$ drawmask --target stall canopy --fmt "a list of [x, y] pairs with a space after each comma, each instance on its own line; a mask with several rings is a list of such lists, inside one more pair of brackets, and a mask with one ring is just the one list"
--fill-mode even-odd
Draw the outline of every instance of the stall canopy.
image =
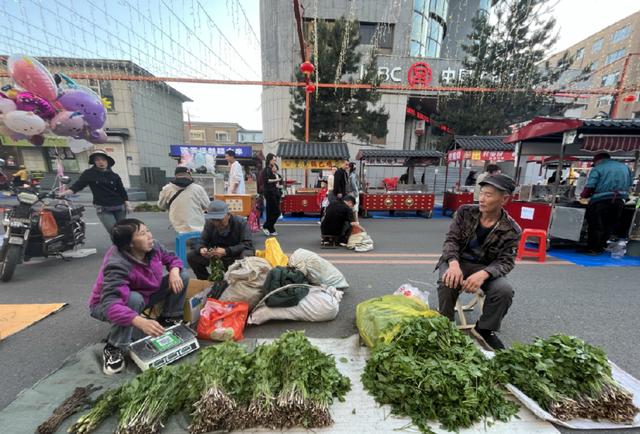
[[489, 161], [510, 161], [514, 159], [514, 155], [515, 145], [511, 143], [504, 143], [505, 136], [456, 136], [448, 151], [447, 156], [447, 161], [462, 161], [466, 160]]
[[280, 142], [277, 150], [277, 154], [282, 160], [281, 164], [282, 168], [324, 169], [328, 169], [339, 163], [340, 160], [349, 159], [349, 151], [346, 143], [340, 142]]
[[436, 165], [443, 156], [441, 152], [433, 150], [403, 150], [381, 149], [365, 149], [359, 151], [356, 157], [356, 160], [364, 161], [368, 166], [397, 166], [402, 167]]

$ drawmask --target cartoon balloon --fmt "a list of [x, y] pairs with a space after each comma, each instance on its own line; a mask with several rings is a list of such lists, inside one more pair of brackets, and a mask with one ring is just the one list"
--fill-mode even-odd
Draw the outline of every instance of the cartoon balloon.
[[41, 134], [46, 128], [46, 124], [44, 120], [32, 112], [29, 112], [18, 110], [5, 114], [3, 117], [4, 124], [11, 130], [16, 133], [29, 137], [35, 135]]
[[29, 111], [33, 112], [37, 115], [46, 120], [49, 120], [55, 116], [56, 111], [52, 104], [46, 100], [30, 92], [19, 92], [16, 97], [16, 105], [18, 110]]
[[106, 132], [102, 129], [98, 129], [98, 130], [91, 131], [88, 135], [87, 140], [91, 142], [91, 143], [98, 144], [106, 143], [107, 141], [107, 136]]
[[76, 111], [81, 113], [84, 117], [85, 121], [91, 130], [96, 130], [102, 128], [106, 120], [107, 112], [99, 96], [92, 91], [86, 88], [78, 88], [76, 89], [69, 89], [65, 90], [58, 100], [65, 110], [70, 111]]
[[35, 135], [31, 137], [30, 137], [29, 141], [34, 145], [38, 146], [42, 146], [44, 144], [45, 138], [43, 135], [39, 134], [40, 135]]
[[57, 98], [58, 90], [54, 80], [49, 71], [39, 62], [34, 58], [22, 55], [11, 55], [6, 63], [10, 74], [14, 81], [21, 87], [49, 101], [53, 101]]
[[57, 135], [63, 136], [78, 137], [82, 135], [85, 128], [85, 121], [83, 116], [79, 112], [61, 111], [53, 117], [50, 123], [50, 127], [53, 133]]
[[0, 114], [4, 114], [17, 110], [17, 106], [15, 102], [7, 97], [0, 93]]

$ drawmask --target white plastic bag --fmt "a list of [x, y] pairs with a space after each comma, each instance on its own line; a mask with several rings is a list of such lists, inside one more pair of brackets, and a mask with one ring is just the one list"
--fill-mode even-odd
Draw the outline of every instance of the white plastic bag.
[[[284, 308], [270, 308], [264, 304], [264, 299], [260, 301], [247, 320], [249, 324], [259, 325], [271, 320], [287, 320], [313, 322], [318, 322], [331, 321], [337, 317], [339, 310], [339, 305], [344, 292], [338, 290], [334, 287], [326, 287], [312, 286], [308, 285], [310, 289], [308, 294], [295, 306]], [[300, 286], [299, 283], [294, 286]]]
[[423, 291], [412, 285], [408, 283], [405, 283], [398, 288], [392, 295], [403, 295], [409, 297], [414, 297], [422, 301], [428, 306], [428, 292]]
[[271, 266], [265, 259], [257, 257], [249, 257], [235, 261], [229, 268], [225, 274], [225, 279], [228, 283], [228, 286], [222, 294], [220, 298], [221, 301], [243, 301], [249, 303], [249, 308], [253, 308], [260, 300], [264, 294], [263, 286]]
[[347, 248], [354, 250], [357, 252], [365, 252], [370, 251], [374, 249], [374, 244], [372, 239], [367, 233], [363, 231], [356, 234], [351, 234], [348, 240]]
[[345, 278], [339, 270], [327, 260], [315, 253], [305, 249], [297, 249], [289, 258], [289, 265], [299, 270], [304, 274], [311, 284], [332, 287], [339, 289], [347, 288], [349, 285]]

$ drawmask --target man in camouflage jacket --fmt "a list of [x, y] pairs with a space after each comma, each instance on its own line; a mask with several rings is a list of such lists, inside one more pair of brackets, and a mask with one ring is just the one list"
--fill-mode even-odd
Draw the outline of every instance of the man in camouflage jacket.
[[513, 269], [521, 230], [517, 223], [504, 211], [503, 207], [515, 188], [515, 183], [507, 176], [499, 174], [487, 177], [482, 181], [479, 205], [465, 205], [458, 209], [445, 239], [442, 255], [438, 264], [439, 274], [438, 287], [439, 309], [441, 314], [453, 321], [455, 305], [461, 291], [472, 293], [482, 290], [486, 296], [483, 312], [476, 325], [476, 330], [494, 350], [505, 348], [494, 332], [500, 329], [501, 322], [511, 304], [514, 292], [505, 276]]

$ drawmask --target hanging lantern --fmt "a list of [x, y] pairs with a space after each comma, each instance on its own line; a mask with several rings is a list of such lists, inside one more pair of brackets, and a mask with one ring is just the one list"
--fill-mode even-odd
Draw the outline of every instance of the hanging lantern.
[[307, 61], [304, 61], [300, 66], [300, 68], [301, 72], [308, 76], [310, 76], [315, 71], [315, 67], [314, 66], [311, 62]]
[[316, 88], [316, 86], [312, 84], [307, 84], [306, 88], [306, 92], [311, 93], [315, 92]]
[[636, 95], [632, 94], [625, 96], [623, 99], [624, 102], [630, 103], [636, 101]]

